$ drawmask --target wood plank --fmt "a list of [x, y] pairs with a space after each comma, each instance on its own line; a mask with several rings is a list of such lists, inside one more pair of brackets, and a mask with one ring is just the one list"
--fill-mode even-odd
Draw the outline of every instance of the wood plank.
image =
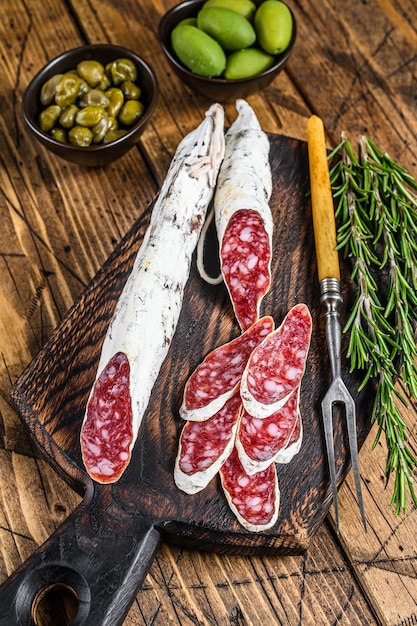
[[[14, 472], [7, 449], [32, 454], [28, 440], [8, 402], [8, 388], [36, 352], [137, 215], [138, 208], [146, 206], [162, 179], [179, 138], [188, 131], [206, 107], [206, 101], [183, 90], [172, 75], [164, 85], [156, 123], [143, 138], [140, 154], [128, 155], [110, 171], [113, 180], [126, 190], [119, 200], [119, 187], [112, 185], [107, 172], [88, 174], [59, 162], [28, 142], [19, 117], [19, 99], [27, 79], [48, 58], [87, 39], [91, 41], [117, 40], [136, 49], [140, 45], [143, 22], [148, 40], [155, 41], [155, 25], [161, 10], [175, 2], [158, 2], [153, 9], [121, 0], [115, 5], [74, 0], [73, 7], [79, 23], [86, 23], [83, 32], [57, 1], [37, 3], [2, 2], [0, 8], [0, 49], [6, 80], [1, 89], [2, 101], [14, 100], [13, 110], [2, 110], [0, 203], [3, 218], [0, 249], [2, 263], [0, 337], [2, 347], [0, 408], [3, 424], [0, 428], [2, 474], [11, 478], [1, 483], [3, 501], [13, 498]], [[415, 68], [415, 5], [411, 2], [390, 2], [312, 3], [306, 0], [290, 3], [299, 19], [300, 37], [288, 68], [264, 93], [250, 98], [266, 130], [304, 139], [304, 122], [311, 109], [323, 116], [331, 145], [337, 142], [342, 128], [353, 136], [365, 130], [410, 168], [415, 168], [414, 84]], [[365, 502], [373, 520], [372, 541], [362, 534], [349, 478], [341, 490], [342, 540], [351, 560], [366, 572], [360, 577], [382, 624], [414, 623], [416, 615], [413, 570], [404, 567], [415, 567], [415, 548], [409, 548], [409, 537], [415, 536], [415, 511], [400, 519], [393, 518], [389, 508], [389, 492], [383, 490], [384, 447], [371, 451], [369, 438], [360, 454], [367, 489]], [[164, 546], [150, 575], [155, 619], [163, 625], [176, 618], [183, 592], [170, 589], [158, 575], [157, 562], [177, 554], [175, 550]], [[14, 497], [16, 508], [8, 507], [12, 528], [2, 519], [2, 555], [0, 574], [3, 579], [32, 548], [19, 549], [11, 564], [5, 539], [25, 531], [19, 500]], [[61, 500], [70, 503], [75, 496], [48, 467], [40, 467], [33, 458], [32, 471], [42, 481], [48, 475], [58, 494], [67, 494]], [[319, 587], [332, 576], [323, 568], [323, 581], [313, 586], [311, 576], [304, 576], [298, 598], [302, 601], [306, 592], [319, 603], [324, 596]], [[224, 607], [212, 611], [220, 623], [226, 613], [237, 624], [241, 607], [232, 599], [239, 595], [242, 578]], [[392, 551], [381, 559], [377, 572], [369, 575], [369, 565], [381, 552], [388, 541]], [[46, 234], [52, 254], [38, 248], [34, 234]], [[167, 68], [156, 46], [152, 50], [163, 76]], [[344, 610], [349, 601], [349, 588], [344, 596], [331, 604]], [[382, 601], [384, 595], [398, 598], [394, 612]], [[140, 608], [133, 607], [132, 625], [144, 620]], [[199, 577], [190, 576], [188, 595], [196, 602], [193, 591]], [[259, 597], [253, 574], [247, 572], [254, 598]], [[198, 555], [207, 571], [211, 571], [212, 563], [207, 555]], [[291, 607], [287, 581], [280, 592]], [[393, 550], [399, 522], [405, 531]], [[416, 425], [414, 413], [405, 414], [411, 429]], [[304, 624], [309, 624], [313, 613], [304, 607]], [[59, 279], [44, 276], [52, 265]], [[140, 189], [150, 181], [152, 186], [144, 198]], [[304, 557], [284, 559], [298, 566]], [[39, 30], [49, 23], [47, 41]], [[235, 557], [242, 567], [253, 559]], [[148, 165], [156, 181], [152, 183], [145, 171]], [[229, 120], [234, 117], [233, 105], [227, 105]], [[158, 606], [165, 607], [166, 622], [158, 611]], [[363, 623], [373, 623], [371, 615], [366, 614]], [[146, 165], [137, 164], [144, 153]], [[64, 251], [69, 241], [73, 254]], [[335, 542], [331, 534], [322, 541]], [[99, 185], [103, 185], [107, 194], [100, 194]], [[206, 623], [213, 623], [207, 611]], [[394, 575], [387, 571], [397, 566]], [[402, 604], [406, 611], [397, 613]], [[369, 30], [369, 23], [379, 26]]]

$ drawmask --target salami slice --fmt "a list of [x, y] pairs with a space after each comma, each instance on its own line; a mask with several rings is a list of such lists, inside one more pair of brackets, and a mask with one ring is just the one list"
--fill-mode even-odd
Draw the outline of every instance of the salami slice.
[[277, 476], [274, 464], [270, 464], [267, 469], [252, 475], [246, 473], [240, 461], [235, 447], [231, 454], [219, 470], [223, 489], [230, 507], [242, 526], [252, 532], [264, 531], [272, 527], [276, 522], [278, 517], [280, 496]]
[[259, 320], [243, 333], [231, 341], [215, 349], [207, 355], [190, 376], [185, 386], [182, 405], [180, 409], [180, 414], [183, 419], [200, 421], [207, 419], [214, 415], [234, 393], [240, 382], [241, 377], [249, 357], [256, 346], [268, 336], [274, 329], [274, 323], [272, 317], [266, 316]]
[[275, 463], [280, 464], [286, 464], [290, 462], [293, 458], [300, 450], [302, 442], [303, 436], [303, 430], [302, 417], [299, 411], [296, 422], [295, 427], [285, 448], [284, 448], [278, 452], [275, 458]]
[[[109, 460], [114, 462], [120, 451], [116, 448], [105, 448], [105, 438], [99, 442], [101, 429], [95, 429], [95, 444], [98, 449], [106, 449], [106, 471], [99, 475], [96, 470], [97, 458], [84, 432], [93, 422], [100, 424], [104, 415], [113, 414], [111, 422], [103, 432], [113, 441], [131, 428], [128, 457], [134, 444], [156, 380], [173, 338], [182, 306], [183, 292], [189, 276], [191, 261], [208, 208], [214, 193], [214, 185], [224, 150], [224, 109], [216, 103], [207, 111], [204, 121], [180, 142], [153, 208], [150, 223], [130, 274], [119, 298], [102, 346], [96, 378], [92, 387], [81, 430], [81, 448], [86, 469], [99, 481], [109, 483], [118, 480], [121, 472], [117, 469], [111, 474]], [[130, 395], [131, 412], [123, 411], [123, 418], [119, 418], [120, 402], [109, 403], [98, 380], [103, 371], [106, 377], [113, 367], [115, 355], [123, 353], [129, 369], [129, 381], [124, 396]]]
[[235, 436], [241, 404], [239, 389], [214, 416], [202, 422], [188, 421], [185, 425], [180, 436], [179, 447], [174, 470], [174, 479], [177, 486], [182, 490], [189, 494], [195, 493], [206, 487], [218, 471], [233, 449]]
[[272, 181], [269, 154], [270, 145], [267, 135], [262, 130], [253, 110], [245, 100], [237, 100], [236, 105], [238, 116], [227, 132], [225, 138], [225, 156], [219, 172], [218, 181], [214, 198], [215, 223], [219, 242], [221, 272], [230, 295], [235, 314], [243, 331], [258, 319], [261, 301], [270, 286], [270, 270], [273, 224], [273, 220], [269, 204], [272, 187]]
[[240, 460], [246, 472], [250, 474], [266, 469], [270, 463], [275, 462], [279, 455], [287, 446], [298, 421], [299, 403], [299, 388], [294, 391], [281, 409], [275, 413], [263, 419], [250, 416], [244, 409], [240, 417], [236, 441], [236, 446]]
[[269, 334], [253, 351], [248, 361], [241, 380], [241, 395], [245, 409], [251, 416], [263, 419], [279, 411], [299, 385], [304, 374], [311, 337], [312, 323], [310, 312], [305, 304], [297, 304], [290, 310], [280, 326], [274, 332]]

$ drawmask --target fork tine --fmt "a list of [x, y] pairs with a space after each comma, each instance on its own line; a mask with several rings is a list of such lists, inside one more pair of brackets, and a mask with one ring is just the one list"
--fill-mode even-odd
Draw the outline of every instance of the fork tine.
[[356, 414], [355, 403], [346, 389], [347, 394], [345, 401], [346, 418], [349, 442], [352, 467], [353, 471], [357, 497], [361, 515], [365, 531], [367, 531], [367, 525], [362, 494], [360, 473], [358, 457], [357, 435], [356, 430]]
[[328, 463], [334, 508], [336, 528], [337, 534], [339, 531], [339, 521], [338, 498], [336, 478], [336, 470], [334, 444], [333, 433], [333, 402], [330, 396], [330, 388], [328, 392], [324, 397], [321, 404], [326, 446], [328, 459]]

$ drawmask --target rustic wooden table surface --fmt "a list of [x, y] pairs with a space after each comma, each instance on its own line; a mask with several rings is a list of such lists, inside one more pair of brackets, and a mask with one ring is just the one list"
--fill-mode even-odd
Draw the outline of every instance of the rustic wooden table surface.
[[[123, 236], [157, 193], [179, 140], [199, 123], [210, 102], [186, 89], [171, 72], [157, 41], [157, 24], [163, 12], [176, 3], [172, 0], [2, 0], [0, 7], [0, 266], [0, 582], [7, 578], [62, 522], [81, 500], [38, 454], [10, 403], [8, 391]], [[372, 431], [360, 453], [365, 504], [369, 525], [367, 535], [361, 526], [351, 474], [340, 489], [340, 535], [333, 531], [332, 510], [303, 557], [246, 557], [205, 554], [163, 544], [124, 623], [134, 625], [308, 625], [320, 624], [410, 626], [417, 623], [417, 513], [410, 503], [407, 515], [394, 516], [389, 505], [392, 488], [384, 489], [385, 450], [382, 443], [371, 451]], [[353, 139], [363, 132], [371, 137], [417, 176], [417, 7], [413, 0], [363, 0], [339, 1], [288, 0], [298, 20], [298, 42], [286, 70], [264, 91], [249, 98], [265, 131], [306, 140], [306, 118], [314, 112], [323, 118], [330, 147], [336, 145], [343, 130]], [[20, 109], [22, 93], [31, 78], [47, 61], [63, 51], [81, 44], [115, 42], [137, 51], [154, 66], [160, 82], [160, 98], [153, 120], [137, 147], [115, 163], [100, 169], [84, 169], [57, 159], [31, 140], [24, 127]], [[409, 429], [411, 449], [417, 450], [417, 425], [415, 409], [411, 407], [403, 413]], [[235, 119], [233, 103], [226, 104], [227, 119]]]

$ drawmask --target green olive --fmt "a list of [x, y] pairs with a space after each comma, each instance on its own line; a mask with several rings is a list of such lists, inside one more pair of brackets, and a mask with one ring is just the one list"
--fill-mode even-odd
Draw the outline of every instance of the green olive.
[[117, 117], [125, 101], [123, 93], [121, 89], [116, 87], [112, 87], [105, 92], [105, 96], [109, 99], [109, 104], [107, 107], [108, 116]]
[[50, 105], [40, 113], [39, 119], [39, 123], [41, 130], [45, 132], [49, 132], [55, 125], [58, 120], [62, 110], [58, 105]]
[[114, 85], [120, 85], [123, 81], [129, 80], [135, 82], [137, 79], [137, 72], [135, 64], [129, 59], [121, 58], [116, 60], [107, 66], [106, 67], [107, 74], [111, 79]]
[[225, 51], [234, 51], [244, 49], [253, 45], [256, 39], [255, 31], [250, 22], [242, 15], [231, 9], [223, 7], [208, 7], [200, 10], [197, 16], [197, 22], [198, 28], [205, 32], [217, 41]]
[[80, 78], [77, 74], [71, 73], [66, 73], [61, 79], [57, 86], [56, 92], [55, 99], [56, 104], [64, 108], [75, 102], [80, 92], [81, 86], [81, 82]]
[[99, 123], [104, 116], [106, 112], [103, 106], [91, 105], [82, 109], [77, 113], [76, 118], [76, 123], [81, 126], [92, 127]]
[[41, 104], [45, 106], [53, 103], [55, 96], [57, 87], [59, 83], [63, 76], [63, 74], [56, 74], [46, 81], [42, 86], [40, 94], [40, 98]]
[[77, 125], [69, 130], [68, 134], [68, 138], [70, 143], [75, 146], [82, 147], [87, 147], [91, 145], [93, 137], [93, 134], [90, 128], [85, 127]]
[[265, 0], [259, 7], [256, 12], [254, 19], [254, 26], [256, 31], [258, 44], [266, 53], [274, 55], [282, 53], [289, 45], [291, 40], [293, 29], [293, 21], [291, 11], [287, 5], [279, 0]]
[[144, 112], [144, 106], [142, 102], [135, 100], [127, 100], [120, 111], [118, 118], [121, 124], [127, 126], [131, 126], [137, 122], [142, 116]]
[[56, 127], [52, 129], [50, 133], [52, 138], [62, 143], [67, 143], [68, 139], [67, 138], [67, 133], [64, 128]]
[[64, 110], [61, 114], [59, 118], [59, 123], [63, 128], [68, 129], [74, 126], [76, 116], [79, 110], [78, 105], [72, 104]]
[[86, 93], [79, 99], [79, 103], [80, 107], [84, 107], [88, 106], [93, 105], [103, 106], [104, 108], [108, 107], [110, 102], [108, 97], [103, 93], [105, 92], [95, 88], [90, 90]]
[[111, 142], [124, 136], [127, 132], [126, 130], [114, 130], [107, 132], [103, 140], [103, 143], [106, 144], [111, 143]]
[[85, 60], [78, 63], [77, 68], [78, 73], [91, 87], [95, 87], [100, 84], [103, 79], [105, 70], [103, 65], [99, 62], [95, 60]]
[[141, 96], [141, 89], [137, 84], [132, 81], [124, 81], [120, 86], [121, 89], [126, 100], [139, 100]]

